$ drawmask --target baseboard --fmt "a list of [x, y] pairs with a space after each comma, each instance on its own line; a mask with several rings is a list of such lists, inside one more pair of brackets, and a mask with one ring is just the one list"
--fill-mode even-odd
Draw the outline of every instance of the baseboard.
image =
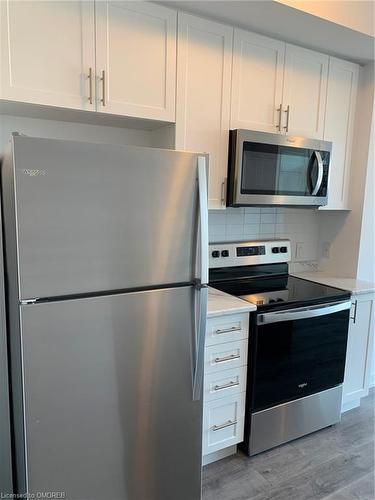
[[341, 411], [341, 413], [351, 410], [360, 406], [360, 398], [354, 400], [344, 403], [346, 404], [342, 404]]
[[216, 452], [211, 453], [203, 456], [202, 461], [203, 466], [214, 462], [222, 459], [228, 456], [235, 454], [237, 451], [237, 445], [233, 445], [225, 448]]

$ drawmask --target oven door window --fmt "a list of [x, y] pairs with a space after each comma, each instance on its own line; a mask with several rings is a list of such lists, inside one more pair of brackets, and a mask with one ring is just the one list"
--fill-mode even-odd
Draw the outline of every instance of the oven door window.
[[349, 315], [349, 309], [335, 313], [318, 317], [266, 324], [257, 327], [254, 382], [253, 387], [253, 411], [258, 411], [288, 401], [330, 388], [342, 383], [344, 375]]
[[[249, 142], [243, 142], [241, 189], [241, 194], [300, 196], [325, 195], [326, 189], [327, 167], [323, 167], [324, 179], [319, 179], [319, 172], [318, 159], [314, 150], [309, 149]], [[329, 153], [319, 152], [325, 166]], [[315, 194], [313, 189], [320, 183], [319, 189]]]

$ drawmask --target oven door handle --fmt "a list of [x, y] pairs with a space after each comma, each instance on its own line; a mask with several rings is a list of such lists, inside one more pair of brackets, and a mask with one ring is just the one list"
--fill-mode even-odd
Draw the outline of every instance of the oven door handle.
[[346, 310], [351, 308], [351, 301], [349, 300], [344, 302], [337, 302], [328, 304], [297, 308], [261, 314], [257, 315], [257, 325], [261, 325], [280, 322], [291, 321], [310, 318], [327, 315]]

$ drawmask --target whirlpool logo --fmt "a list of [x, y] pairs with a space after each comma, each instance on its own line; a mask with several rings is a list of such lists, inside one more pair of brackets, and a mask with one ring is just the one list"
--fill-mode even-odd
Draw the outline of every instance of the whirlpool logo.
[[301, 389], [305, 388], [308, 384], [306, 383], [308, 382], [303, 382], [305, 383], [298, 384], [298, 387]]
[[46, 171], [41, 169], [23, 169], [23, 174], [27, 175], [31, 177], [45, 176], [46, 175]]

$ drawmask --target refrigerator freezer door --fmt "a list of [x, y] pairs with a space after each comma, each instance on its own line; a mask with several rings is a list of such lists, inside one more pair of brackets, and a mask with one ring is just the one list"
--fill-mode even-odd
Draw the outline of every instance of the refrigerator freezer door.
[[201, 436], [202, 402], [192, 399], [192, 344], [194, 340], [194, 287], [177, 288], [21, 306], [27, 460], [29, 492], [64, 491], [68, 500], [199, 500], [201, 485]]
[[[156, 286], [166, 284], [191, 282], [195, 275], [198, 202], [198, 158], [197, 154], [155, 149], [13, 136], [13, 157], [6, 158], [3, 176], [3, 189], [5, 196], [5, 228], [8, 243], [13, 239], [18, 255], [20, 298], [27, 299]], [[17, 228], [16, 237], [12, 231], [15, 224]]]

